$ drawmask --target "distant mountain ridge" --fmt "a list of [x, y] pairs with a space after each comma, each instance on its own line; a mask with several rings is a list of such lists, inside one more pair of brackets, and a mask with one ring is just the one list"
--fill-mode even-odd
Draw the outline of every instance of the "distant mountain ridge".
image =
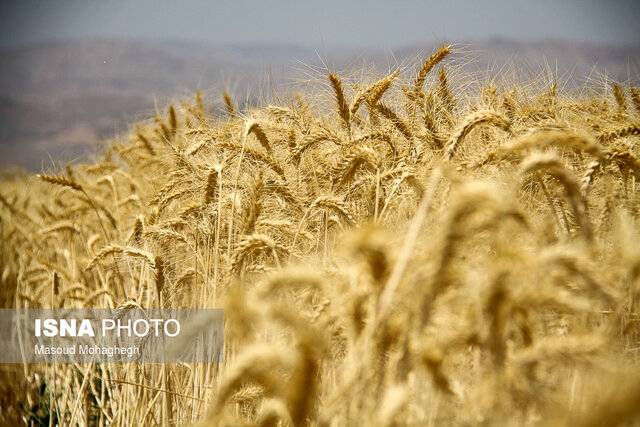
[[[3, 153], [0, 166], [17, 165], [34, 170], [51, 168], [53, 162], [62, 162], [90, 151], [101, 138], [109, 138], [138, 118], [150, 116], [156, 105], [163, 107], [168, 100], [202, 90], [218, 102], [222, 89], [234, 90], [238, 99], [250, 100], [267, 93], [270, 85], [276, 87], [286, 80], [305, 80], [305, 65], [322, 67], [322, 58], [328, 58], [332, 67], [339, 70], [360, 59], [373, 62], [377, 69], [384, 69], [389, 62], [390, 53], [374, 50], [354, 50], [346, 48], [316, 49], [295, 45], [269, 45], [223, 46], [198, 43], [134, 41], [108, 38], [87, 39], [46, 42], [13, 48], [0, 48], [0, 147]], [[533, 42], [493, 39], [485, 41], [456, 43], [462, 52], [461, 56], [475, 60], [468, 66], [481, 70], [491, 69], [497, 72], [507, 63], [527, 64], [533, 74], [546, 62], [551, 70], [557, 67], [561, 76], [570, 73], [578, 79], [595, 71], [600, 74], [606, 70], [616, 80], [624, 81], [637, 74], [640, 67], [640, 46], [611, 46], [555, 40]], [[435, 45], [401, 47], [392, 52], [399, 61], [425, 57]]]

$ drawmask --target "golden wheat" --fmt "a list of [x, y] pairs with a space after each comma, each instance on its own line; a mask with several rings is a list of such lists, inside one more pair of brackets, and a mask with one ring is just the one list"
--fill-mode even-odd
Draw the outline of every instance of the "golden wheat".
[[335, 425], [636, 425], [639, 419], [637, 367], [640, 341], [640, 252], [636, 246], [640, 235], [638, 90], [624, 86], [600, 87], [590, 82], [573, 92], [560, 82], [495, 78], [489, 83], [461, 76], [453, 63], [429, 76], [455, 50], [446, 44], [415, 67], [402, 67], [383, 76], [364, 73], [363, 82], [331, 73], [308, 93], [284, 93], [264, 101], [264, 107], [234, 105], [228, 93], [221, 94], [227, 113], [209, 112], [201, 93], [189, 102], [179, 102], [133, 127], [127, 136], [116, 139], [94, 165], [64, 165], [60, 174], [8, 175], [0, 183], [0, 298], [3, 308], [225, 308], [224, 364], [142, 364], [26, 365], [0, 379], [11, 391], [7, 410], [0, 411], [0, 424], [14, 425], [28, 419], [34, 425]]

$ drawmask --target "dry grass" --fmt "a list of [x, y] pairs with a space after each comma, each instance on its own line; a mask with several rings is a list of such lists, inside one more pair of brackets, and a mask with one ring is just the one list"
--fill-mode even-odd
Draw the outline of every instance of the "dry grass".
[[68, 166], [62, 175], [8, 176], [0, 183], [1, 307], [221, 307], [225, 309], [225, 363], [218, 365], [32, 365], [2, 370], [3, 401], [0, 422], [39, 425], [320, 425], [630, 425], [639, 423], [640, 381], [637, 364], [640, 345], [640, 197], [637, 188], [640, 114], [637, 89], [618, 84], [605, 88], [589, 84], [575, 92], [531, 83], [457, 81], [456, 69], [447, 63], [452, 47], [444, 46], [412, 71], [400, 69], [360, 83], [328, 73], [328, 89], [292, 96], [290, 102], [242, 112], [224, 92], [225, 115], [208, 113], [199, 94], [192, 105], [175, 106], [132, 129], [130, 137], [116, 140], [96, 164]]

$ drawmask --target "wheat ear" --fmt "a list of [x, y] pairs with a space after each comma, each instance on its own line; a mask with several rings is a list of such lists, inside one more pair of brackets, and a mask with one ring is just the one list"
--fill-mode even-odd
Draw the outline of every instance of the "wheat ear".
[[337, 76], [332, 73], [330, 73], [328, 77], [329, 80], [334, 93], [339, 115], [342, 120], [344, 127], [350, 132], [351, 125], [350, 118], [350, 112], [348, 104], [346, 100], [344, 92], [341, 81]]

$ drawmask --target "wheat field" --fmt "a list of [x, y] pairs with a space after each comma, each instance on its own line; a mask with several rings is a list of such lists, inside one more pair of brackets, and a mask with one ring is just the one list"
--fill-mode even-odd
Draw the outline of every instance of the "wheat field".
[[640, 197], [635, 186], [639, 173], [640, 95], [629, 83], [591, 80], [572, 89], [547, 80], [469, 79], [451, 59], [452, 48], [444, 45], [425, 60], [378, 75], [373, 70], [345, 75], [329, 72], [306, 93], [282, 93], [275, 102], [244, 110], [225, 92], [221, 98], [227, 110], [215, 112], [199, 93], [193, 102], [176, 103], [113, 141], [93, 164], [72, 164], [46, 175], [5, 174], [0, 184], [1, 307], [110, 308], [127, 306], [224, 309], [224, 364], [69, 364], [1, 366], [2, 424], [110, 426], [152, 425], [369, 426], [506, 425], [640, 425], [640, 226]]

